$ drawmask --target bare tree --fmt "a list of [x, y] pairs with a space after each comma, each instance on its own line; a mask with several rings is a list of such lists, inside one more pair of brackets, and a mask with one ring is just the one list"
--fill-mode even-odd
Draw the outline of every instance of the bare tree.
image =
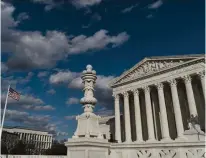
[[14, 147], [18, 144], [19, 140], [19, 138], [18, 134], [8, 132], [4, 131], [2, 133], [2, 139], [1, 137], [2, 143], [1, 145], [4, 145], [6, 148], [9, 154], [11, 153], [12, 149], [14, 149]]

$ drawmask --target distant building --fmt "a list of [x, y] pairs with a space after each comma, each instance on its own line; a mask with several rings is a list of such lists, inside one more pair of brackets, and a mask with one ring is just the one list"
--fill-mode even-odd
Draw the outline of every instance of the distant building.
[[48, 132], [36, 130], [23, 128], [21, 127], [5, 127], [7, 128], [3, 128], [3, 132], [4, 131], [11, 133], [17, 134], [19, 138], [20, 141], [21, 139], [24, 144], [32, 144], [36, 147], [34, 148], [40, 151], [38, 153], [40, 154], [47, 149], [51, 148], [52, 144], [52, 139], [53, 141], [52, 134], [49, 134]]

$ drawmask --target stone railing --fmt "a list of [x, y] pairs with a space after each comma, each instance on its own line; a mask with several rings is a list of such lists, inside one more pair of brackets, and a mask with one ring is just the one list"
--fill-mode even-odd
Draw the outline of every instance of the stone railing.
[[61, 156], [57, 155], [56, 156], [54, 155], [50, 156], [44, 155], [1, 155], [0, 158], [67, 158], [66, 154], [65, 156]]
[[109, 158], [206, 158], [205, 146], [205, 142], [193, 143], [194, 142], [189, 143], [183, 142], [185, 143], [156, 143], [146, 144], [148, 143], [140, 144], [124, 144], [124, 143], [116, 145], [111, 145], [110, 155]]

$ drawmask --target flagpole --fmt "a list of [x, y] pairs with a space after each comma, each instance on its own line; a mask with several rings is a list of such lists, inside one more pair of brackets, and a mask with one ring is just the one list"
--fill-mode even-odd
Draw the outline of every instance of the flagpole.
[[0, 141], [1, 139], [3, 127], [5, 116], [7, 104], [8, 97], [10, 86], [9, 84], [6, 98], [4, 110], [2, 118], [1, 126], [0, 131]]

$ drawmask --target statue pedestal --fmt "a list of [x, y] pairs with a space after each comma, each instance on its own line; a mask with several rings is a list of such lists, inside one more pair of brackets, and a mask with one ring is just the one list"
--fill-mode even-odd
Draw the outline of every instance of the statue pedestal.
[[184, 135], [187, 139], [189, 141], [205, 141], [205, 137], [206, 139], [205, 134], [202, 130], [201, 132], [200, 125], [197, 124], [193, 125], [190, 124], [190, 129], [185, 131], [184, 134]]
[[84, 137], [80, 138], [76, 138], [68, 139], [68, 141], [64, 143], [67, 148], [67, 154], [68, 158], [108, 158], [109, 152], [110, 143], [108, 143], [108, 141], [104, 139], [92, 138], [86, 138]]
[[95, 97], [94, 96], [94, 85], [97, 78], [96, 75], [96, 71], [92, 70], [92, 66], [91, 65], [87, 65], [86, 70], [83, 71], [82, 79], [84, 84], [84, 96], [85, 97], [81, 98], [80, 103], [84, 105], [84, 113], [79, 116], [76, 117], [77, 121], [77, 128], [75, 132], [73, 137], [66, 142], [65, 141], [65, 145], [67, 148], [67, 154], [68, 158], [108, 158], [108, 155], [110, 144], [107, 139], [103, 139], [103, 136], [100, 130], [99, 123], [100, 116], [94, 115], [93, 110], [97, 101]]
[[79, 116], [77, 116], [77, 128], [75, 133], [74, 134], [73, 138], [78, 138], [82, 137], [91, 138], [89, 137], [93, 138], [96, 138], [103, 139], [103, 135], [101, 134], [99, 126], [99, 122], [100, 116], [95, 115], [94, 113], [86, 112]]

